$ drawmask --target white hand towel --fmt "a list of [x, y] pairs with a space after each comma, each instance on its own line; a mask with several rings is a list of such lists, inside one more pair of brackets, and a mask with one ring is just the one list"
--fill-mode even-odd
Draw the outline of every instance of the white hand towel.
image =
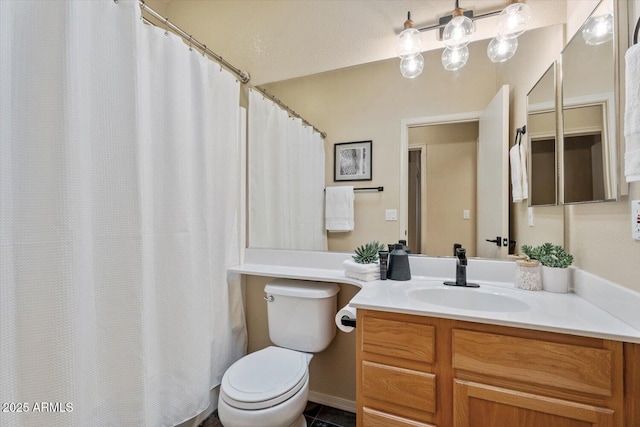
[[326, 200], [325, 207], [325, 218], [326, 230], [332, 232], [340, 232], [353, 231], [354, 227], [354, 193], [353, 186], [336, 186], [334, 187], [327, 187], [325, 191]]
[[367, 274], [360, 273], [356, 273], [348, 271], [345, 271], [344, 273], [346, 277], [352, 278], [363, 281], [371, 281], [380, 279], [380, 275], [379, 271], [376, 273], [365, 273]]
[[625, 156], [625, 174], [627, 182], [631, 182], [640, 181], [640, 43], [630, 47], [625, 54], [626, 70], [626, 91], [624, 131], [626, 143]]
[[518, 144], [516, 144], [510, 149], [509, 154], [511, 170], [512, 194], [514, 204], [523, 201], [522, 174], [521, 167], [520, 148]]
[[525, 137], [525, 141], [521, 141], [518, 145], [519, 146], [520, 160], [521, 165], [520, 170], [521, 174], [520, 178], [521, 178], [522, 200], [527, 200], [529, 191], [528, 184], [527, 161], [527, 143]]
[[343, 261], [343, 267], [345, 271], [349, 271], [355, 273], [363, 274], [379, 272], [379, 264], [375, 263], [369, 264], [363, 264], [357, 263], [353, 260], [348, 260]]

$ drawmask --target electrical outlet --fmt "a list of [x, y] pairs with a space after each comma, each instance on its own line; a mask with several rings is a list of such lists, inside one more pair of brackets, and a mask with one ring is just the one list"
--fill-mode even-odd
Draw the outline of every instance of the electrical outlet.
[[534, 214], [533, 207], [528, 207], [528, 223], [529, 227], [533, 227], [534, 225]]
[[632, 238], [636, 240], [640, 240], [640, 200], [632, 200], [631, 203], [631, 208], [632, 230]]

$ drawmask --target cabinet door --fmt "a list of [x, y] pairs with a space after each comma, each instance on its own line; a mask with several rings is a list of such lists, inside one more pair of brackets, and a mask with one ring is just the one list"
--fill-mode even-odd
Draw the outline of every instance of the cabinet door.
[[613, 427], [613, 411], [608, 409], [559, 399], [551, 398], [470, 382], [454, 380], [454, 427], [502, 427], [507, 426], [530, 427]]

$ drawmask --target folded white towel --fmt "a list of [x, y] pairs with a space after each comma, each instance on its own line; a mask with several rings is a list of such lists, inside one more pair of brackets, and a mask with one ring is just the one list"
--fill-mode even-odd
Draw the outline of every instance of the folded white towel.
[[340, 232], [353, 231], [354, 227], [354, 193], [353, 186], [336, 186], [334, 187], [327, 187], [325, 190], [326, 201], [325, 206], [325, 220], [326, 230], [332, 232]]
[[366, 274], [347, 271], [344, 272], [344, 273], [346, 277], [352, 278], [363, 281], [371, 281], [380, 279], [380, 275], [379, 271], [376, 273], [366, 273]]
[[522, 200], [527, 200], [529, 191], [528, 184], [527, 161], [527, 138], [526, 138], [518, 144], [519, 148], [520, 158], [521, 167], [520, 168], [521, 187], [522, 191]]
[[626, 86], [625, 116], [624, 131], [626, 144], [625, 155], [625, 174], [627, 182], [631, 182], [640, 181], [640, 45], [637, 44], [630, 47], [625, 54], [626, 70]]
[[517, 143], [510, 149], [509, 154], [511, 170], [512, 196], [514, 204], [523, 201], [522, 175], [521, 166], [520, 146]]
[[363, 264], [357, 263], [353, 260], [346, 259], [343, 263], [343, 267], [345, 271], [349, 271], [354, 273], [365, 274], [379, 272], [379, 264], [375, 263], [369, 264]]

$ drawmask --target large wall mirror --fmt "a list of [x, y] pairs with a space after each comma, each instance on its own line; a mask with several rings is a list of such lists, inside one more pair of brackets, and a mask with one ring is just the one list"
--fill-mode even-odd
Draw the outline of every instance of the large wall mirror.
[[615, 81], [614, 15], [609, 2], [603, 0], [564, 49], [561, 56], [562, 72], [562, 118], [563, 138], [561, 155], [562, 161], [562, 200], [564, 204], [614, 200], [617, 196], [617, 145], [616, 124]]
[[529, 206], [535, 206], [556, 205], [558, 201], [557, 194], [557, 152], [556, 89], [556, 64], [554, 63], [547, 70], [527, 95], [527, 132], [529, 144], [528, 168], [529, 178]]

